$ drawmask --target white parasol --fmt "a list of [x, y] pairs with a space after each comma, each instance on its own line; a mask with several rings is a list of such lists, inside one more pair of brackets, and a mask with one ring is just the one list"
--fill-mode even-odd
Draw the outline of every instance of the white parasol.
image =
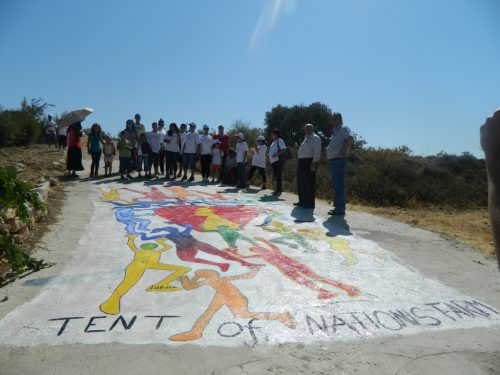
[[79, 122], [83, 121], [89, 114], [93, 112], [93, 109], [89, 108], [84, 108], [80, 109], [74, 110], [70, 112], [62, 119], [61, 120], [59, 124], [61, 126], [68, 126], [73, 124]]

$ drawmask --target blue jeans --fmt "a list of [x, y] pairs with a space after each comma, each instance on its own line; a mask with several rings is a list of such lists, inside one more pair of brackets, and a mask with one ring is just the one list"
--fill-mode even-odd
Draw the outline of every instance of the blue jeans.
[[92, 174], [97, 175], [98, 173], [99, 165], [101, 157], [102, 152], [101, 151], [97, 152], [93, 152], [92, 150], [91, 155], [92, 160], [91, 167], [91, 176]]
[[241, 162], [236, 164], [237, 166], [238, 179], [237, 186], [239, 188], [244, 188], [246, 187], [245, 174], [245, 163]]
[[143, 170], [147, 173], [151, 172], [150, 171], [149, 162], [149, 155], [147, 154], [141, 154], [143, 155], [138, 155], [137, 158], [138, 163], [137, 164], [137, 168], [138, 172], [141, 172]]
[[345, 183], [345, 179], [347, 162], [346, 158], [335, 158], [329, 160], [330, 169], [332, 177], [333, 199], [333, 205], [335, 210], [339, 212], [345, 212], [346, 200]]

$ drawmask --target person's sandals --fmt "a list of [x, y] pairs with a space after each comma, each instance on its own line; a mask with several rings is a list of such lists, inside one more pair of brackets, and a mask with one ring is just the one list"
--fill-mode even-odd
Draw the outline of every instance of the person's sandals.
[[331, 209], [333, 210], [328, 211], [328, 215], [334, 216], [338, 216], [345, 215], [345, 212], [336, 211], [335, 209]]

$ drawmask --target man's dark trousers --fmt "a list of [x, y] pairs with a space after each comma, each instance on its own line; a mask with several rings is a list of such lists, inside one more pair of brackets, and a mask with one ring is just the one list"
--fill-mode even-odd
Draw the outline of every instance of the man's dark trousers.
[[297, 183], [299, 202], [303, 207], [308, 208], [314, 208], [315, 206], [316, 176], [316, 172], [312, 172], [310, 169], [312, 164], [313, 158], [299, 158], [297, 165]]

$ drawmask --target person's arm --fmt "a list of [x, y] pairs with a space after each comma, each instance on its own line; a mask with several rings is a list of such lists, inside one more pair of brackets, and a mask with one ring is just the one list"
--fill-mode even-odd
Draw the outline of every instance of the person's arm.
[[488, 176], [488, 204], [493, 236], [499, 268], [500, 270], [500, 108], [492, 116], [487, 118], [485, 122], [480, 128], [481, 144], [485, 154], [485, 159]]
[[199, 282], [195, 281], [194, 281], [196, 277], [191, 280], [188, 277], [184, 276], [183, 276], [178, 279], [185, 290], [190, 290], [195, 289], [206, 284], [206, 281]]
[[264, 265], [262, 264], [257, 264], [249, 266], [251, 269], [250, 271], [244, 274], [234, 276], [224, 277], [227, 279], [232, 281], [236, 280], [245, 279], [250, 279], [254, 277]]
[[321, 138], [317, 137], [314, 137], [313, 144], [313, 160], [310, 168], [311, 172], [315, 172], [319, 163], [320, 158], [321, 154]]

